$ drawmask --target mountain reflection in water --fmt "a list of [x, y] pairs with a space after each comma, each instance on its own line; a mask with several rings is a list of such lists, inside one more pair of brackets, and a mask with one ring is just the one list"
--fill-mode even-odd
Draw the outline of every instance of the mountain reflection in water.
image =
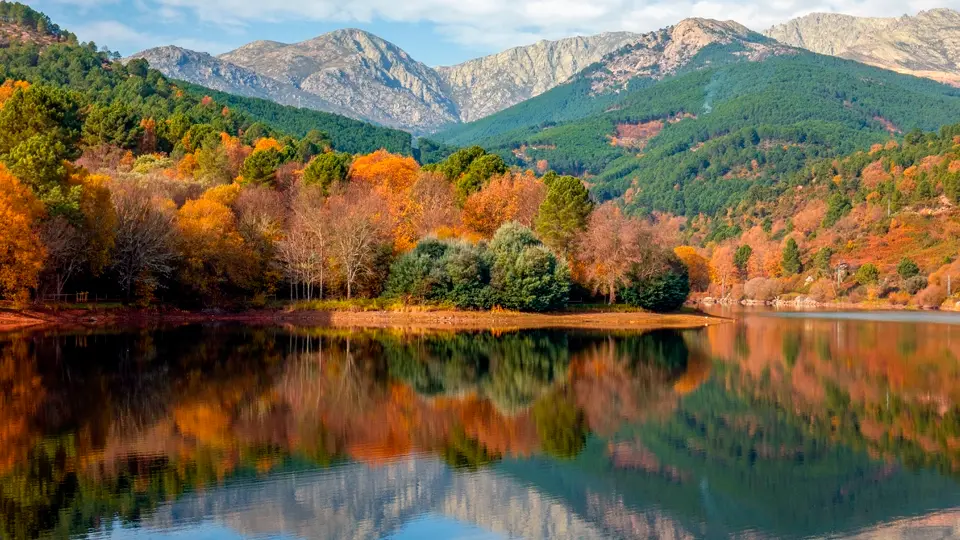
[[148, 531], [220, 538], [275, 536], [298, 538], [466, 537], [473, 538], [690, 538], [897, 534], [908, 529], [950, 536], [959, 533], [960, 466], [960, 342], [937, 324], [747, 316], [735, 323], [693, 331], [617, 332], [576, 331], [452, 332], [205, 326], [89, 332], [22, 332], [0, 336], [0, 538], [131, 536]]

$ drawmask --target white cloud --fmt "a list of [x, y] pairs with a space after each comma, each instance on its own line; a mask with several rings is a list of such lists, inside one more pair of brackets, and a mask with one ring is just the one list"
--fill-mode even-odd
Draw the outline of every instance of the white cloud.
[[118, 21], [107, 20], [93, 22], [76, 26], [72, 30], [77, 36], [80, 41], [92, 41], [98, 44], [116, 48], [121, 44], [137, 47], [152, 43], [152, 37], [136, 30]]
[[764, 30], [774, 24], [815, 11], [838, 12], [864, 16], [897, 16], [935, 7], [951, 7], [960, 10], [960, 0], [779, 0], [438, 0], [302, 0], [290, 2], [265, 2], [261, 0], [152, 0], [165, 9], [191, 12], [203, 21], [219, 24], [254, 26], [259, 23], [309, 20], [347, 24], [379, 20], [398, 22], [425, 22], [434, 24], [439, 32], [453, 41], [470, 47], [499, 48], [524, 44], [536, 39], [617, 30], [649, 31], [673, 24], [685, 17], [701, 17], [736, 20], [756, 30]]
[[72, 30], [77, 36], [80, 41], [92, 41], [101, 46], [106, 46], [113, 50], [120, 50], [126, 52], [135, 52], [161, 44], [172, 44], [189, 49], [217, 54], [233, 49], [235, 45], [218, 41], [184, 37], [177, 37], [159, 34], [144, 33], [118, 21], [108, 20], [93, 22], [77, 26]]

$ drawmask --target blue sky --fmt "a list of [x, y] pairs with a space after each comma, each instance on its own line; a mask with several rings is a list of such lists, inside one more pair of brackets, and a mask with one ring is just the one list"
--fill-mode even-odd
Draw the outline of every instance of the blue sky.
[[264, 39], [295, 43], [338, 28], [357, 27], [372, 32], [405, 49], [411, 56], [430, 65], [446, 65], [539, 40], [620, 30], [643, 32], [658, 29], [688, 17], [732, 19], [757, 30], [812, 12], [840, 12], [863, 16], [899, 16], [937, 7], [960, 9], [960, 0], [508, 0], [25, 0], [30, 5], [50, 15], [55, 22], [76, 33], [83, 42], [91, 40], [127, 55], [154, 46], [172, 44], [215, 54], [225, 52], [250, 41]]

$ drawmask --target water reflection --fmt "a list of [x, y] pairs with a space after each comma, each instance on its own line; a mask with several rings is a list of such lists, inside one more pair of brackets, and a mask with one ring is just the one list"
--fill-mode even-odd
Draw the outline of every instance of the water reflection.
[[686, 332], [529, 331], [498, 333], [417, 332], [216, 326], [90, 333], [22, 333], [0, 336], [0, 536], [12, 538], [98, 534], [125, 535], [135, 526], [150, 531], [184, 530], [214, 538], [279, 534], [303, 538], [496, 536], [534, 538], [627, 538], [802, 537], [936, 526], [960, 533], [960, 514], [928, 516], [960, 505], [959, 344], [938, 324], [747, 316], [733, 324]]

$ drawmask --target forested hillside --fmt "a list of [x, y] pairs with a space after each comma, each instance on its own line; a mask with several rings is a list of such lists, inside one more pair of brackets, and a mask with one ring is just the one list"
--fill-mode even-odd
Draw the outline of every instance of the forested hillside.
[[178, 86], [195, 96], [210, 96], [216, 101], [242, 113], [254, 120], [296, 137], [302, 137], [313, 130], [319, 130], [329, 135], [334, 148], [341, 151], [352, 153], [369, 153], [381, 148], [391, 152], [412, 155], [412, 136], [407, 132], [379, 126], [340, 115], [282, 105], [268, 100], [240, 96], [212, 90], [203, 87], [182, 82], [177, 82]]
[[[591, 95], [585, 78], [481, 121], [436, 138], [464, 143], [470, 140], [503, 156], [508, 163], [586, 176], [600, 201], [624, 196], [632, 210], [646, 212], [655, 210], [687, 215], [712, 214], [736, 205], [753, 185], [769, 185], [802, 169], [814, 159], [845, 154], [915, 129], [936, 130], [944, 123], [960, 118], [960, 90], [927, 80], [897, 74], [839, 59], [798, 52], [754, 62], [736, 62], [669, 77], [661, 82], [638, 79], [616, 95]], [[562, 121], [569, 111], [563, 103], [575, 103], [578, 110], [604, 110], [581, 119]], [[713, 48], [700, 54], [723, 57], [726, 53]]]
[[[166, 119], [179, 126], [203, 123], [235, 135], [255, 126], [254, 131], [280, 136], [288, 135], [302, 137], [312, 130], [325, 131], [336, 149], [351, 152], [370, 152], [383, 148], [410, 155], [412, 151], [409, 134], [353, 120], [337, 115], [286, 107], [262, 100], [232, 96], [169, 80], [139, 59], [124, 65], [115, 61], [115, 56], [99, 51], [94, 43], [76, 44], [71, 36], [52, 23], [44, 23], [50, 36], [66, 36], [49, 43], [35, 39], [15, 40], [0, 49], [0, 78], [64, 88], [71, 93], [81, 106], [115, 106], [121, 108], [135, 121], [150, 118], [162, 126]], [[159, 142], [161, 150], [168, 151], [174, 146], [161, 127]], [[33, 15], [18, 15], [25, 20], [50, 21], [45, 15], [32, 11]], [[24, 28], [14, 21], [3, 27], [18, 35], [13, 29]], [[3, 2], [0, 6], [17, 6]], [[10, 12], [15, 8], [2, 7]]]
[[697, 216], [684, 225], [690, 243], [704, 247], [700, 253], [709, 260], [715, 295], [767, 302], [777, 297], [807, 296], [817, 301], [877, 302], [924, 307], [954, 307], [958, 288], [960, 240], [960, 125], [952, 125], [934, 133], [910, 132], [899, 142], [894, 139], [840, 158], [819, 160], [799, 172], [771, 185], [755, 184], [729, 213], [715, 217]]

